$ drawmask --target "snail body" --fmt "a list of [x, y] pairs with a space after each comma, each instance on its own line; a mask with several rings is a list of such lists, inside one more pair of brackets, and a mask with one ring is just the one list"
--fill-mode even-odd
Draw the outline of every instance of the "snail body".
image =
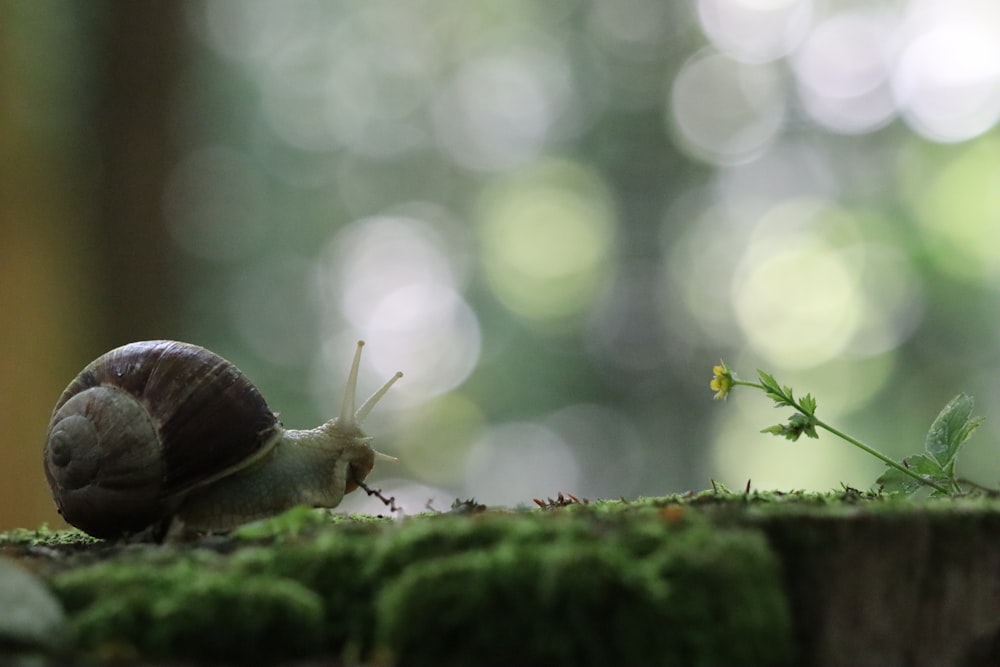
[[299, 504], [330, 508], [365, 480], [377, 458], [395, 460], [374, 451], [361, 426], [365, 418], [402, 373], [397, 373], [356, 410], [355, 395], [362, 345], [359, 341], [347, 382], [341, 415], [312, 430], [285, 429], [255, 386], [235, 365], [204, 348], [181, 342], [160, 340], [132, 343], [106, 353], [88, 365], [63, 392], [54, 409], [44, 451], [45, 473], [59, 512], [67, 522], [96, 537], [108, 538], [132, 535], [149, 530], [161, 534], [181, 528], [186, 532], [220, 531], [278, 513]]

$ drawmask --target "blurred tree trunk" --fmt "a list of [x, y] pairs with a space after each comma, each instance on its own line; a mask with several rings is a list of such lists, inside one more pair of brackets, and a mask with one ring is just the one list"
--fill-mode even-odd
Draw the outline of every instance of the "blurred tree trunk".
[[162, 209], [163, 187], [175, 160], [171, 136], [171, 115], [184, 54], [181, 47], [182, 3], [171, 0], [137, 2], [109, 2], [101, 52], [105, 56], [96, 83], [99, 93], [95, 123], [102, 162], [102, 174], [97, 203], [100, 221], [96, 226], [101, 257], [101, 281], [111, 305], [106, 317], [108, 341], [116, 345], [141, 339], [166, 337], [173, 328], [176, 313], [171, 266], [172, 248], [168, 240]]
[[181, 4], [173, 2], [111, 3], [30, 2], [0, 4], [0, 151], [4, 165], [0, 182], [0, 529], [58, 521], [41, 468], [41, 451], [51, 409], [61, 391], [86, 362], [115, 343], [168, 333], [175, 312], [160, 202], [163, 183], [173, 161], [167, 126], [170, 99], [179, 68]]

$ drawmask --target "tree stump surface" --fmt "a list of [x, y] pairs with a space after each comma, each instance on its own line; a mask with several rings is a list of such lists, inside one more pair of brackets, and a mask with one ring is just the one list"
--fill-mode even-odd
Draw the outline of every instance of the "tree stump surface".
[[[336, 515], [303, 507], [228, 534], [163, 545], [99, 542], [75, 531], [19, 530], [0, 535], [0, 565], [16, 564], [19, 575], [8, 580], [0, 567], [0, 657], [27, 657], [43, 663], [131, 661], [178, 664], [254, 664], [487, 665], [813, 665], [821, 667], [884, 665], [973, 667], [1000, 664], [1000, 501], [986, 498], [906, 500], [848, 491], [836, 494], [711, 492], [631, 500], [585, 502], [561, 496], [535, 509], [489, 509], [468, 500], [449, 510], [401, 518]], [[51, 598], [46, 613], [13, 615], [4, 603], [45, 606], [38, 596]], [[28, 595], [20, 587], [26, 570], [35, 589]], [[49, 623], [24, 631], [24, 617]]]

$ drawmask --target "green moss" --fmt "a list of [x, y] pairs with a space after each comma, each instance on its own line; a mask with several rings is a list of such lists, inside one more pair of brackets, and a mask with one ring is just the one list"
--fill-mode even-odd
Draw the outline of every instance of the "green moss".
[[303, 505], [294, 507], [287, 511], [270, 518], [245, 525], [236, 529], [233, 536], [239, 539], [257, 540], [276, 537], [296, 537], [313, 532], [329, 524], [330, 520], [329, 515], [325, 512]]
[[360, 652], [373, 622], [373, 602], [375, 585], [368, 573], [368, 566], [374, 546], [374, 536], [369, 533], [346, 530], [344, 534], [327, 534], [314, 542], [286, 546], [280, 549], [270, 548], [246, 549], [234, 555], [229, 565], [244, 578], [279, 578], [293, 581], [316, 594], [322, 604], [323, 647], [325, 652], [333, 655], [356, 654]]
[[125, 547], [109, 561], [55, 575], [51, 581], [87, 651], [98, 653], [112, 645], [152, 659], [284, 661], [318, 655], [345, 657], [388, 651], [405, 664], [610, 664], [725, 664], [737, 655], [754, 655], [758, 665], [778, 658], [789, 643], [788, 621], [772, 553], [758, 534], [742, 530], [719, 530], [697, 515], [678, 515], [651, 504], [622, 511], [581, 506], [570, 512], [507, 512], [416, 517], [399, 523], [343, 521], [322, 525], [291, 525], [288, 533], [272, 535], [273, 544], [244, 546], [228, 554], [181, 545]]
[[360, 523], [368, 524], [391, 523], [391, 519], [366, 515], [339, 515], [326, 510], [319, 510], [304, 505], [294, 507], [271, 518], [251, 523], [236, 529], [233, 534], [237, 539], [256, 540], [277, 539], [282, 540], [310, 535], [336, 524], [355, 525]]
[[322, 646], [322, 603], [316, 594], [290, 580], [272, 577], [246, 578], [236, 573], [201, 567], [190, 561], [182, 561], [170, 567], [152, 568], [143, 563], [125, 564], [109, 563], [56, 575], [51, 584], [69, 613], [83, 650], [99, 654], [109, 646], [125, 646], [139, 655], [155, 659], [266, 662], [315, 655]]
[[662, 521], [627, 521], [617, 527], [604, 521], [562, 521], [550, 519], [518, 522], [536, 527], [535, 539], [509, 539], [413, 563], [385, 585], [378, 598], [378, 640], [404, 665], [590, 665], [627, 664], [724, 665], [738, 663], [762, 665], [782, 662], [791, 654], [791, 626], [775, 558], [765, 541], [756, 532], [711, 530], [707, 525], [671, 526]]
[[457, 516], [443, 515], [423, 518], [417, 521], [408, 521], [396, 530], [384, 534], [373, 557], [372, 567], [376, 577], [389, 579], [418, 561], [474, 550], [489, 548], [501, 542], [518, 543], [542, 543], [558, 539], [570, 539], [590, 534], [588, 526], [567, 517], [534, 515], [527, 513], [511, 514], [501, 513]]
[[531, 550], [512, 545], [432, 560], [413, 566], [386, 587], [379, 598], [380, 640], [404, 665], [637, 665], [651, 662], [662, 634], [658, 629], [668, 591], [664, 583], [651, 576], [648, 568], [630, 568], [607, 552], [579, 550], [564, 544]]
[[[227, 536], [215, 536], [193, 543], [158, 545], [95, 544], [77, 531], [13, 531], [0, 538], [9, 555], [30, 559], [58, 595], [88, 656], [118, 653], [139, 660], [253, 662], [326, 659], [355, 662], [376, 656], [400, 664], [680, 664], [684, 665], [789, 664], [803, 656], [802, 647], [819, 646], [822, 614], [810, 606], [833, 567], [863, 559], [870, 550], [904, 559], [913, 539], [935, 545], [932, 562], [961, 563], [968, 550], [990, 552], [1000, 518], [1000, 500], [980, 497], [915, 501], [876, 497], [848, 489], [833, 494], [733, 492], [717, 489], [706, 493], [574, 504], [542, 510], [417, 515], [398, 521], [294, 511]], [[797, 616], [792, 628], [789, 605]]]
[[746, 531], [720, 531], [704, 526], [685, 539], [673, 541], [653, 555], [653, 565], [659, 576], [671, 583], [671, 602], [664, 627], [672, 629], [671, 663], [687, 665], [777, 664], [785, 662], [792, 654], [792, 625], [778, 561], [762, 534]]
[[20, 528], [0, 533], [0, 546], [22, 546], [26, 547], [41, 546], [55, 547], [85, 545], [98, 543], [101, 541], [75, 529], [65, 530], [52, 530], [47, 525], [43, 525], [37, 529], [32, 530]]

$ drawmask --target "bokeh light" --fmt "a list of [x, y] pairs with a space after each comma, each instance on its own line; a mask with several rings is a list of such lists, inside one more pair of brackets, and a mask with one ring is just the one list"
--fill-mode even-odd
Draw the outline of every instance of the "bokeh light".
[[554, 489], [576, 489], [581, 483], [579, 468], [572, 446], [553, 430], [538, 423], [516, 422], [497, 425], [490, 429], [473, 446], [468, 457], [464, 491], [466, 495], [481, 498], [490, 498], [490, 502], [511, 506], [526, 505], [534, 498], [552, 494]]
[[484, 274], [497, 297], [512, 313], [531, 321], [555, 325], [587, 312], [609, 274], [609, 262], [614, 250], [614, 212], [604, 185], [596, 175], [583, 167], [567, 162], [551, 162], [520, 172], [517, 177], [498, 183], [484, 192], [479, 208], [478, 234]]
[[694, 156], [714, 164], [725, 165], [749, 161], [763, 153], [780, 132], [786, 116], [786, 101], [780, 76], [770, 65], [742, 63], [722, 54], [706, 51], [697, 55], [686, 63], [674, 81], [671, 93], [669, 117], [683, 145]]
[[771, 365], [794, 368], [821, 364], [843, 353], [860, 321], [861, 314], [856, 284], [851, 269], [839, 252], [818, 238], [808, 236], [797, 240], [785, 239], [779, 244], [772, 239], [756, 241], [753, 251], [747, 253], [743, 269], [734, 277], [733, 298], [739, 323], [751, 346]]
[[922, 294], [916, 274], [900, 251], [864, 240], [870, 228], [885, 228], [885, 221], [833, 208], [819, 201], [801, 200], [782, 203], [761, 220], [750, 238], [741, 262], [733, 275], [733, 303], [737, 320], [751, 347], [772, 364], [787, 368], [819, 366], [835, 358], [854, 355], [870, 355], [888, 352], [899, 346], [916, 326], [922, 313]]
[[764, 426], [778, 423], [783, 416], [766, 403], [762, 402], [753, 408], [735, 416], [729, 415], [722, 419], [722, 426], [714, 453], [720, 480], [736, 489], [750, 481], [754, 488], [771, 489], [836, 489], [844, 480], [854, 478], [875, 479], [881, 472], [877, 461], [870, 460], [860, 451], [829, 438], [814, 440], [804, 438], [795, 443], [775, 437], [755, 439], [748, 436]]
[[574, 106], [573, 83], [569, 66], [552, 42], [531, 37], [523, 43], [515, 43], [503, 52], [485, 54], [463, 64], [436, 101], [436, 130], [439, 143], [457, 163], [471, 169], [501, 170], [524, 164], [538, 156], [559, 128], [570, 121], [566, 116]]
[[830, 130], [849, 134], [870, 132], [885, 126], [895, 117], [896, 109], [890, 84], [896, 23], [885, 7], [866, 10], [847, 11], [829, 18], [817, 25], [791, 59], [802, 104], [812, 119]]
[[905, 27], [907, 35], [893, 78], [895, 94], [903, 116], [913, 129], [928, 138], [938, 141], [962, 141], [981, 134], [995, 125], [1000, 114], [1000, 9], [995, 3], [981, 2], [958, 3], [925, 2], [916, 3]]
[[810, 23], [813, 3], [809, 0], [700, 0], [697, 4], [699, 18], [706, 35], [720, 49], [745, 62], [767, 62], [787, 55], [803, 38]]
[[[77, 17], [59, 16], [59, 30], [80, 42], [35, 56], [41, 74], [23, 80], [44, 87], [53, 62], [62, 62], [69, 87], [14, 116], [30, 125], [23, 136], [49, 140], [47, 152], [87, 166], [74, 185], [83, 221], [63, 235], [73, 262], [94, 255], [95, 294], [113, 294], [142, 237], [164, 245], [156, 288], [131, 305], [178, 314], [166, 335], [191, 338], [236, 360], [291, 425], [312, 425], [336, 412], [356, 339], [367, 340], [360, 381], [362, 394], [402, 369], [404, 375], [366, 426], [401, 463], [374, 473], [399, 496], [444, 510], [463, 493], [489, 504], [521, 504], [562, 491], [588, 497], [644, 495], [703, 488], [709, 481], [826, 489], [842, 481], [863, 487], [873, 479], [870, 463], [825, 441], [791, 447], [758, 431], [776, 419], [767, 401], [741, 392], [724, 405], [711, 401], [707, 374], [720, 357], [747, 375], [761, 367], [819, 397], [823, 417], [892, 447], [916, 440], [942, 404], [961, 390], [977, 396], [982, 414], [1000, 413], [1000, 385], [989, 361], [1000, 358], [994, 302], [1000, 285], [1000, 6], [993, 0], [875, 0], [842, 4], [804, 0], [641, 0], [326, 2], [315, 0], [192, 0], [184, 3], [172, 69], [173, 101], [156, 109], [165, 156], [157, 188], [162, 221], [143, 213], [115, 232], [98, 225], [104, 211], [134, 203], [135, 193], [105, 170], [103, 141], [119, 132], [94, 110], [120, 107], [119, 98], [103, 100], [102, 50], [115, 35]], [[150, 316], [102, 296], [104, 320], [144, 323]], [[977, 475], [1000, 478], [1000, 457], [975, 457]], [[1000, 439], [1000, 420], [989, 420], [979, 439]], [[36, 168], [11, 175], [57, 178], [58, 170]], [[44, 248], [35, 237], [9, 247]], [[58, 271], [33, 276], [36, 286]], [[122, 151], [142, 153], [144, 140]]]
[[320, 301], [316, 304], [326, 325], [322, 341], [325, 359], [332, 365], [329, 381], [335, 388], [340, 374], [336, 370], [341, 349], [348, 349], [338, 322], [344, 317], [353, 333], [371, 343], [370, 363], [385, 377], [405, 366], [408, 375], [400, 393], [428, 398], [458, 386], [474, 368], [480, 354], [480, 330], [476, 315], [460, 292], [463, 278], [460, 259], [464, 244], [459, 234], [448, 234], [419, 219], [394, 216], [365, 218], [343, 228], [328, 245], [320, 275]]
[[635, 471], [642, 469], [647, 459], [640, 435], [631, 418], [622, 411], [595, 404], [578, 404], [561, 408], [546, 417], [544, 424], [560, 436], [565, 443], [570, 443], [581, 475], [575, 488], [581, 497], [602, 498], [633, 495], [640, 487]]
[[[697, 424], [714, 407], [695, 401], [707, 365], [719, 355], [787, 375], [833, 395], [822, 403], [828, 419], [863, 414], [900, 372], [911, 341], [933, 324], [934, 302], [922, 260], [963, 281], [997, 281], [996, 239], [984, 221], [997, 217], [991, 189], [1000, 159], [992, 139], [944, 154], [907, 137], [945, 143], [968, 142], [991, 130], [1000, 111], [998, 13], [990, 2], [918, 0], [839, 6], [803, 0], [702, 0], [686, 10], [647, 0], [572, 2], [549, 7], [345, 4], [210, 1], [189, 17], [204, 43], [246, 75], [259, 102], [251, 112], [249, 148], [200, 147], [180, 163], [167, 198], [176, 242], [201, 261], [241, 263], [272, 243], [270, 193], [292, 188], [280, 201], [304, 200], [302, 222], [321, 248], [312, 265], [301, 245], [232, 283], [232, 319], [248, 347], [273, 366], [309, 365], [316, 410], [339, 397], [345, 360], [355, 336], [367, 338], [368, 385], [400, 368], [407, 373], [374, 429], [403, 428], [393, 443], [404, 461], [391, 478], [426, 501], [450, 489], [502, 504], [573, 489], [596, 496], [649, 492], [660, 477], [648, 464], [685, 451], [653, 444], [675, 439], [662, 428], [716, 436], [715, 446], [692, 456], [735, 485], [748, 473], [759, 484], [825, 488], [865, 467], [851, 451], [787, 447], [755, 433], [773, 414], [735, 399], [716, 429]], [[526, 377], [558, 378], [581, 378], [565, 396], [536, 390], [530, 405], [512, 403]], [[648, 113], [659, 113], [659, 145], [643, 127]], [[282, 337], [296, 310], [305, 325]], [[673, 167], [649, 167], [670, 150]], [[698, 163], [710, 167], [702, 180], [688, 175]], [[845, 143], [858, 134], [874, 138], [866, 145]], [[254, 295], [261, 295], [273, 308], [254, 308]]]
[[922, 165], [909, 165], [904, 169], [909, 172], [908, 195], [915, 216], [926, 238], [930, 257], [941, 269], [963, 280], [979, 283], [985, 280], [996, 287], [1000, 278], [1000, 197], [997, 185], [1000, 180], [1000, 141], [991, 137], [948, 156], [912, 153], [907, 154], [921, 161]]
[[463, 480], [469, 451], [482, 436], [486, 427], [486, 416], [478, 405], [468, 398], [456, 393], [451, 393], [427, 401], [417, 410], [407, 411], [405, 419], [390, 436], [403, 465], [412, 472], [414, 477], [427, 483], [453, 488]]

